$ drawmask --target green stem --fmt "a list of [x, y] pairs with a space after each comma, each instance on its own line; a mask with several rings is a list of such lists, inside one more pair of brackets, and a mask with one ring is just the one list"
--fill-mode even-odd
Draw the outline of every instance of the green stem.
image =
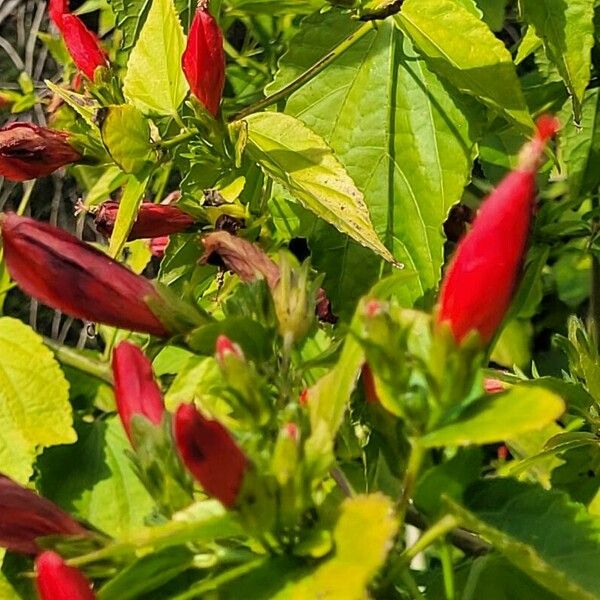
[[[600, 346], [600, 261], [596, 253], [590, 248], [591, 262], [590, 293], [590, 298], [588, 318], [588, 330], [596, 347]], [[592, 224], [592, 233], [590, 239], [590, 246], [598, 233], [600, 227], [600, 223], [595, 218]], [[593, 210], [600, 208], [600, 199], [598, 193], [592, 197], [591, 206]]]
[[458, 519], [452, 515], [445, 515], [422, 534], [415, 544], [403, 552], [399, 558], [399, 562], [407, 564], [416, 556], [427, 548], [440, 538], [448, 534], [459, 525]]
[[317, 75], [345, 52], [364, 36], [374, 29], [373, 22], [366, 22], [358, 29], [347, 37], [339, 44], [304, 72], [280, 90], [272, 94], [241, 110], [230, 119], [233, 121], [239, 120], [249, 115], [262, 110], [286, 98]]
[[112, 385], [112, 377], [109, 365], [86, 356], [74, 349], [60, 344], [53, 340], [48, 338], [44, 338], [44, 342], [54, 353], [59, 362], [95, 377]]
[[29, 181], [23, 183], [23, 195], [20, 202], [16, 212], [19, 216], [23, 215], [29, 203], [36, 181], [37, 180]]
[[157, 146], [158, 145], [163, 148], [167, 148], [175, 146], [189, 139], [191, 139], [199, 134], [198, 129], [191, 129], [177, 135], [167, 140], [158, 142]]
[[425, 449], [417, 441], [413, 440], [408, 462], [404, 478], [402, 492], [401, 496], [398, 502], [397, 512], [400, 523], [404, 523], [408, 505], [413, 494], [415, 486], [425, 455]]
[[442, 542], [439, 552], [440, 559], [442, 564], [442, 568], [446, 600], [455, 600], [456, 592], [455, 594], [455, 589], [454, 566], [452, 560], [451, 547], [446, 542]]

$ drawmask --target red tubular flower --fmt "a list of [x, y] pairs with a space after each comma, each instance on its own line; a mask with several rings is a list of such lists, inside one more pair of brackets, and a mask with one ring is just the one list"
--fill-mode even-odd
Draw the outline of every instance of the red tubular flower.
[[40, 496], [31, 490], [20, 485], [9, 478], [0, 474], [0, 546], [14, 552], [29, 554], [36, 554], [42, 550], [36, 542], [37, 538], [52, 535], [86, 536], [90, 533], [72, 517], [50, 501]]
[[59, 554], [52, 551], [45, 551], [36, 559], [36, 586], [41, 600], [94, 600], [96, 597], [87, 578], [78, 570], [67, 565]]
[[164, 403], [160, 389], [154, 379], [151, 362], [137, 346], [126, 341], [122, 341], [113, 351], [112, 366], [114, 378], [115, 395], [118, 412], [129, 439], [131, 440], [131, 420], [134, 415], [139, 415], [143, 416], [156, 425], [160, 425], [165, 411]]
[[192, 23], [189, 31], [186, 48], [182, 57], [182, 67], [193, 94], [213, 116], [217, 116], [225, 82], [225, 58], [222, 33], [216, 21], [210, 14], [205, 6], [199, 6]]
[[68, 134], [29, 123], [15, 122], [0, 128], [0, 175], [15, 181], [23, 181], [49, 175], [56, 170], [66, 165], [81, 160], [81, 154], [68, 143]]
[[52, 21], [59, 30], [62, 30], [63, 16], [69, 13], [69, 0], [50, 0], [49, 5], [49, 14]]
[[[183, 232], [189, 229], [196, 222], [192, 216], [173, 205], [166, 205], [143, 202], [140, 207], [136, 220], [127, 239], [132, 240], [146, 238], [153, 238], [167, 236], [171, 234]], [[95, 217], [95, 223], [98, 231], [108, 237], [112, 234], [119, 206], [119, 202], [109, 201], [101, 205]]]
[[88, 29], [80, 18], [70, 13], [63, 14], [59, 22], [55, 22], [61, 31], [66, 46], [77, 68], [89, 79], [93, 81], [95, 70], [99, 67], [104, 67], [108, 66], [107, 58], [105, 53], [102, 49], [96, 35]]
[[0, 221], [5, 259], [10, 275], [27, 294], [50, 306], [76, 318], [108, 324], [117, 327], [166, 337], [170, 333], [149, 307], [149, 303], [162, 304], [163, 300], [152, 283], [136, 274], [98, 250], [56, 227], [11, 213], [0, 215]]
[[150, 239], [150, 251], [152, 255], [160, 259], [164, 257], [170, 239], [169, 236], [163, 236], [159, 237]]
[[218, 421], [206, 419], [192, 404], [181, 404], [177, 410], [174, 423], [174, 436], [179, 453], [186, 467], [202, 486], [206, 493], [218, 499], [228, 508], [234, 505], [240, 489], [248, 463], [246, 457], [236, 444], [227, 430]]
[[557, 120], [552, 117], [544, 117], [539, 120], [535, 138], [523, 148], [517, 169], [509, 174], [484, 202], [470, 230], [460, 242], [442, 283], [437, 318], [438, 323], [448, 323], [455, 339], [459, 343], [473, 330], [478, 333], [482, 342], [486, 344], [490, 342], [501, 323], [509, 306], [519, 277], [528, 239], [535, 198], [535, 176], [542, 160], [546, 142], [555, 135], [559, 127]]

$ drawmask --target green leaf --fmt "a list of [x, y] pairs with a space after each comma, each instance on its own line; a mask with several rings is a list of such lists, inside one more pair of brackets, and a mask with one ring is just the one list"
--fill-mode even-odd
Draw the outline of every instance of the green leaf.
[[281, 15], [288, 16], [291, 14], [309, 14], [321, 8], [322, 4], [321, 0], [229, 0], [227, 3], [227, 12], [233, 16], [242, 17], [246, 17], [249, 15], [267, 15], [274, 16]]
[[[326, 69], [289, 98], [285, 111], [302, 120], [330, 144], [365, 198], [375, 230], [396, 258], [418, 273], [421, 293], [438, 285], [443, 259], [443, 241], [442, 224], [451, 206], [458, 202], [469, 176], [476, 129], [484, 117], [477, 103], [449, 88], [418, 59], [409, 40], [389, 22], [381, 22], [377, 31], [366, 35]], [[279, 90], [357, 29], [357, 24], [345, 14], [332, 11], [309, 17], [280, 62], [280, 71], [269, 91]], [[328, 250], [328, 265], [337, 262], [338, 279], [349, 282], [358, 275], [356, 266], [360, 261], [360, 252], [340, 239], [332, 239], [324, 228], [311, 238], [311, 245]]]
[[[560, 597], [552, 593], [539, 585], [502, 556], [491, 552], [487, 555], [463, 562], [454, 569], [456, 599], [466, 600], [560, 600]], [[426, 582], [427, 598], [446, 598], [442, 569], [438, 569], [432, 582]]]
[[265, 112], [251, 115], [245, 119], [248, 125], [248, 138], [247, 151], [254, 160], [259, 163], [266, 173], [283, 186], [307, 208], [364, 246], [372, 250], [390, 262], [396, 261], [377, 236], [370, 221], [369, 212], [364, 202], [363, 196], [324, 140], [299, 120], [281, 113]]
[[121, 252], [136, 219], [138, 210], [143, 198], [147, 183], [147, 179], [139, 180], [134, 175], [130, 175], [125, 186], [124, 192], [119, 205], [117, 216], [112, 234], [110, 239], [109, 254], [113, 257], [117, 257]]
[[68, 400], [68, 384], [52, 353], [43, 343], [42, 338], [27, 326], [16, 319], [3, 317], [0, 321], [0, 420], [0, 465], [3, 473], [21, 482], [27, 482], [33, 471], [33, 464], [39, 449], [60, 444], [72, 444], [77, 438], [72, 425], [72, 410]]
[[149, 13], [138, 40], [129, 57], [123, 89], [126, 99], [143, 111], [163, 115], [175, 115], [189, 88], [181, 67], [181, 59], [185, 46], [185, 36], [173, 4], [172, 0], [153, 0]]
[[533, 124], [527, 109], [511, 55], [500, 40], [496, 38], [487, 26], [455, 0], [406, 0], [397, 19], [427, 59], [430, 68], [446, 78], [461, 91], [474, 96], [483, 103], [521, 125], [529, 129]]
[[542, 428], [561, 416], [565, 409], [564, 403], [560, 397], [546, 389], [532, 385], [516, 385], [506, 392], [481, 397], [466, 407], [457, 419], [448, 424], [443, 424], [419, 440], [424, 447], [435, 447], [449, 445], [485, 444], [499, 442], [525, 432]]
[[576, 126], [568, 119], [563, 119], [564, 127], [561, 137], [561, 144], [567, 169], [570, 196], [574, 199], [583, 198], [588, 194], [595, 192], [600, 184], [600, 170], [598, 166], [600, 159], [600, 108], [600, 95], [598, 87], [586, 92], [582, 102], [580, 126]]
[[382, 494], [370, 494], [347, 499], [341, 504], [341, 513], [334, 530], [335, 555], [323, 563], [309, 576], [302, 580], [287, 593], [280, 597], [301, 600], [308, 598], [338, 598], [357, 599], [366, 597], [367, 586], [384, 562], [398, 527], [392, 501]]
[[127, 181], [127, 177], [120, 168], [115, 165], [109, 165], [95, 178], [92, 187], [89, 188], [85, 198], [85, 204], [86, 208], [95, 206], [107, 200], [114, 191]]
[[600, 557], [600, 520], [589, 517], [582, 505], [571, 501], [565, 493], [507, 479], [480, 481], [465, 492], [465, 507], [461, 508], [450, 500], [451, 511], [458, 516], [466, 527], [479, 533], [491, 542], [506, 558], [540, 584], [566, 600], [597, 600], [600, 596], [600, 572], [597, 568]]
[[361, 495], [347, 499], [341, 504], [341, 511], [333, 532], [335, 552], [311, 571], [287, 558], [276, 557], [264, 562], [246, 576], [240, 578], [231, 584], [219, 587], [219, 598], [226, 600], [249, 598], [253, 600], [304, 600], [318, 598], [357, 600], [368, 597], [367, 586], [384, 562], [398, 527], [391, 500], [380, 493], [368, 495]]
[[156, 157], [151, 141], [149, 123], [139, 110], [130, 105], [108, 106], [106, 115], [102, 123], [101, 132], [103, 141], [109, 153], [119, 167], [126, 173], [140, 174]]
[[476, 0], [478, 6], [483, 13], [483, 19], [493, 31], [497, 32], [502, 30], [505, 20], [505, 13], [508, 0]]
[[579, 121], [581, 117], [581, 105], [586, 87], [590, 80], [591, 58], [591, 50], [594, 44], [594, 0], [519, 0], [524, 19], [535, 28], [536, 34], [542, 39], [548, 57], [556, 66], [572, 97], [575, 120]]
[[[78, 424], [79, 439], [76, 445], [59, 447], [48, 450], [39, 459], [41, 477], [39, 483], [40, 492], [68, 511], [89, 522], [102, 531], [117, 537], [131, 534], [139, 530], [154, 508], [154, 502], [137, 477], [125, 452], [130, 446], [119, 419], [112, 417], [104, 421]], [[77, 465], [77, 468], [65, 468], [65, 465]]]
[[121, 31], [123, 36], [121, 47], [122, 50], [126, 51], [131, 49], [137, 40], [149, 8], [152, 4], [152, 0], [109, 0], [112, 10], [116, 18], [116, 28]]
[[145, 593], [151, 593], [161, 586], [192, 566], [193, 553], [185, 547], [166, 548], [166, 549], [140, 558], [119, 573], [99, 590], [98, 595], [99, 600], [129, 600], [139, 598]]

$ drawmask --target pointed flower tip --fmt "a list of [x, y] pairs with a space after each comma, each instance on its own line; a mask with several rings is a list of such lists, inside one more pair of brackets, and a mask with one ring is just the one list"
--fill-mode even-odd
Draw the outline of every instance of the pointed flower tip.
[[556, 116], [549, 114], [544, 114], [537, 119], [536, 124], [536, 138], [545, 143], [556, 136], [561, 127], [560, 121]]
[[222, 360], [229, 355], [233, 355], [240, 359], [240, 360], [244, 360], [244, 355], [239, 345], [235, 343], [226, 336], [224, 335], [219, 335], [216, 341], [216, 353], [218, 360]]

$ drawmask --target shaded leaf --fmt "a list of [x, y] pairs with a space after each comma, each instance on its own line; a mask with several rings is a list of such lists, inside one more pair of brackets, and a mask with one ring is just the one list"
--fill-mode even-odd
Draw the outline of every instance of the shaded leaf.
[[547, 491], [537, 486], [506, 479], [480, 481], [465, 492], [465, 509], [450, 501], [451, 509], [462, 521], [465, 526], [481, 534], [493, 544], [506, 558], [540, 584], [566, 600], [594, 600], [600, 597], [600, 571], [596, 568], [600, 557], [600, 520], [589, 517], [582, 505], [571, 501], [565, 493], [552, 490]]
[[593, 17], [595, 0], [520, 0], [521, 10], [526, 21], [535, 28], [536, 34], [542, 39], [548, 57], [557, 68], [572, 97], [575, 120], [579, 121], [581, 117], [581, 105], [586, 87], [590, 79], [591, 59], [591, 50], [594, 44], [594, 32]]

